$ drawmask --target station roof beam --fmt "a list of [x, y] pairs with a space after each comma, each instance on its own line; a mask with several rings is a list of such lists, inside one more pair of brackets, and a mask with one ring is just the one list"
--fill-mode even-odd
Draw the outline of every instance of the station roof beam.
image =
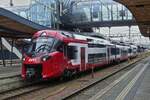
[[39, 30], [46, 29], [48, 29], [48, 27], [42, 26], [33, 22], [30, 21], [11, 12], [5, 9], [1, 8], [0, 9], [0, 36], [3, 37], [19, 38], [26, 38], [31, 37], [33, 33]]
[[135, 18], [137, 23], [138, 23], [140, 30], [143, 35], [147, 37], [150, 37], [150, 12], [149, 14], [150, 10], [150, 0], [113, 0], [116, 1], [124, 5], [131, 11]]

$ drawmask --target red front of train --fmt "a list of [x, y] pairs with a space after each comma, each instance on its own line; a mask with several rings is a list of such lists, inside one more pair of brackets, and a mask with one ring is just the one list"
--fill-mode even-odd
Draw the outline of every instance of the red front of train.
[[[22, 73], [22, 78], [26, 80], [27, 79], [46, 79], [58, 77], [62, 75], [64, 71], [65, 67], [70, 66], [67, 64], [71, 64], [67, 61], [69, 60], [64, 56], [63, 52], [63, 48], [64, 46], [67, 42], [68, 41], [64, 39], [66, 38], [62, 36], [64, 35], [59, 34], [59, 32], [54, 31], [42, 30], [44, 31], [40, 31], [34, 34], [33, 39], [32, 37], [31, 45], [27, 54], [25, 54], [23, 58]], [[66, 43], [64, 43], [65, 41]]]

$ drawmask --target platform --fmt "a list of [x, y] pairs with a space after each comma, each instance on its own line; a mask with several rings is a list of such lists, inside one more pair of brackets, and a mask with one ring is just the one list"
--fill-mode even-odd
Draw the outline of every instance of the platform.
[[[122, 94], [127, 96], [124, 96], [124, 100], [148, 100], [149, 97], [150, 99], [150, 83], [149, 85], [150, 81], [150, 63], [148, 62], [144, 62], [142, 63], [145, 65], [141, 66], [143, 65], [140, 66], [142, 69], [138, 72], [137, 73], [132, 80], [132, 81], [129, 82], [129, 84], [127, 84], [126, 88], [122, 89], [125, 91], [122, 91]], [[119, 100], [119, 99], [120, 98], [116, 99]], [[148, 60], [149, 61], [150, 59]]]
[[92, 96], [89, 100], [149, 100], [150, 96], [150, 65], [149, 60], [150, 62], [150, 57], [148, 57], [148, 58], [137, 65], [131, 70], [127, 72], [123, 75], [118, 78], [118, 79], [113, 81], [113, 82], [103, 89], [101, 90], [97, 93]]
[[1, 31], [0, 36], [3, 37], [19, 38], [27, 38], [31, 37], [33, 33], [39, 30], [45, 29], [49, 29], [48, 27], [37, 24], [31, 21], [26, 19], [11, 12], [5, 9], [0, 7], [0, 19], [1, 17], [0, 24], [0, 30], [1, 28], [0, 33]]
[[16, 65], [18, 66], [10, 66], [4, 67], [0, 66], [0, 79], [3, 78], [14, 76], [22, 74], [21, 73], [21, 65]]
[[145, 76], [141, 77], [141, 81], [139, 81], [139, 85], [140, 84], [137, 90], [133, 100], [148, 100], [148, 97], [150, 100], [150, 64], [146, 70], [145, 69], [144, 75]]

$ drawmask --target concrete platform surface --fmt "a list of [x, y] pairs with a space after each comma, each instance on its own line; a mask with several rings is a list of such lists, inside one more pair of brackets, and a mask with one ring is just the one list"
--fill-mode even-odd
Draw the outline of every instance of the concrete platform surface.
[[3, 78], [13, 76], [22, 74], [21, 73], [21, 66], [20, 65], [18, 66], [10, 66], [4, 67], [0, 67], [0, 79]]
[[134, 100], [150, 100], [150, 65], [149, 65], [145, 72], [145, 74], [140, 82], [140, 84], [138, 88], [134, 97]]
[[148, 58], [144, 60], [137, 65], [132, 69], [113, 82], [103, 89], [101, 90], [90, 98], [89, 100], [150, 100], [150, 65], [149, 60], [150, 62], [150, 57], [148, 57]]

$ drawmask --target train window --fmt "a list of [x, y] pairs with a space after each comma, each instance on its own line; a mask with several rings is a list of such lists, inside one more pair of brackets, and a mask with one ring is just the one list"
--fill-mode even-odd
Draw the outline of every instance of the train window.
[[127, 55], [127, 51], [125, 50], [121, 50], [121, 55]]
[[103, 60], [104, 58], [105, 60], [106, 54], [107, 53], [101, 53], [97, 54], [89, 54], [88, 57], [88, 63], [97, 63]]
[[87, 38], [88, 43], [89, 42], [93, 41], [93, 39], [91, 39]]
[[67, 46], [66, 54], [69, 59], [76, 59], [77, 47], [75, 46]]
[[35, 54], [43, 52], [47, 53], [52, 52], [55, 41], [55, 38], [51, 37], [47, 37], [41, 36], [43, 37], [33, 38], [32, 40], [28, 51], [30, 55], [30, 53], [33, 53]]
[[105, 48], [107, 46], [100, 44], [88, 44], [88, 47], [91, 48]]
[[[51, 52], [57, 51], [61, 51], [62, 53], [63, 49], [62, 51], [64, 43], [61, 41], [57, 39], [55, 39], [53, 43], [53, 46], [51, 48]], [[62, 48], [62, 49], [61, 50], [61, 48]]]
[[116, 55], [116, 48], [111, 48], [111, 55]]
[[131, 48], [127, 50], [129, 51], [127, 52], [132, 53], [132, 49]]
[[121, 54], [119, 52], [119, 48], [116, 48], [116, 55]]
[[97, 47], [100, 48], [105, 48], [106, 46], [105, 45], [97, 44]]
[[66, 44], [60, 41], [58, 41], [58, 43], [56, 45], [56, 50], [60, 52], [63, 52], [63, 48], [65, 45]]

